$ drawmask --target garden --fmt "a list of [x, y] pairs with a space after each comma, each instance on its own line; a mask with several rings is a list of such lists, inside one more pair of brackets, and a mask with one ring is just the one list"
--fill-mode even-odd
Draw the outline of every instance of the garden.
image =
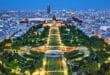
[[[15, 39], [11, 39], [10, 37], [5, 39], [4, 41], [0, 42], [0, 75], [18, 75], [22, 74], [25, 75], [26, 71], [27, 72], [31, 74], [37, 69], [41, 68], [42, 66], [42, 60], [44, 56], [44, 54], [43, 53], [39, 53], [35, 51], [32, 51], [31, 49], [32, 47], [36, 47], [41, 46], [45, 44], [46, 44], [48, 35], [47, 36], [49, 29], [49, 27], [36, 26], [32, 26], [34, 27], [30, 28], [28, 32], [20, 37], [19, 37]], [[24, 52], [23, 54], [20, 50], [21, 47], [26, 47], [24, 46], [30, 47], [30, 49], [29, 50]], [[43, 29], [43, 31], [39, 31], [39, 29]]]

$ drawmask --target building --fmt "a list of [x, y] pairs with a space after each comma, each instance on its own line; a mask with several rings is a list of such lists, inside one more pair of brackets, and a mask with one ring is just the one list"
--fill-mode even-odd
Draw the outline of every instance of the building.
[[47, 7], [47, 14], [50, 14], [51, 12], [51, 8], [49, 4]]
[[24, 24], [24, 23], [28, 24], [28, 19], [27, 18], [19, 22], [20, 24]]
[[109, 24], [108, 26], [104, 25], [106, 26], [100, 26], [100, 30], [102, 30], [106, 31], [110, 29], [110, 28]]

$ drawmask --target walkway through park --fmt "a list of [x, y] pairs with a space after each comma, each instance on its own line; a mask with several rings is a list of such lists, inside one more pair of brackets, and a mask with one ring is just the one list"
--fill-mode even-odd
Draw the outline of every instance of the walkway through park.
[[65, 59], [64, 54], [62, 50], [58, 48], [60, 48], [60, 46], [62, 46], [60, 34], [59, 30], [59, 26], [56, 24], [58, 24], [57, 21], [54, 25], [52, 22], [49, 30], [49, 33], [47, 43], [46, 45], [50, 47], [50, 50], [48, 50], [45, 52], [45, 56], [43, 60], [43, 66], [44, 72], [43, 70], [44, 74], [45, 75], [68, 75], [68, 69], [66, 61], [66, 57]]

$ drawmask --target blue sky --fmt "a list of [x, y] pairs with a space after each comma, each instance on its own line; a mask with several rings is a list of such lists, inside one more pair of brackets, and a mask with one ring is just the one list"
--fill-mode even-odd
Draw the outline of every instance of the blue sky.
[[30, 9], [28, 10], [35, 9], [45, 9], [48, 4], [50, 4], [53, 9], [86, 9], [90, 8], [101, 9], [105, 9], [105, 8], [109, 9], [110, 7], [110, 0], [0, 0], [0, 9], [15, 9], [13, 10], [18, 9], [28, 9], [26, 10]]

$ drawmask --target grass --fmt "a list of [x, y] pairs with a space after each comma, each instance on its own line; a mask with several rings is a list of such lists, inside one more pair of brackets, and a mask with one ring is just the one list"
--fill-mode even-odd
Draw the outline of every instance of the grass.
[[[13, 46], [29, 46], [36, 47], [42, 45], [43, 45], [48, 41], [46, 41], [48, 36], [47, 36], [49, 29], [49, 27], [45, 27], [43, 32], [36, 31], [40, 28], [36, 26], [33, 27], [25, 34], [21, 36], [23, 37], [19, 37], [13, 40]], [[42, 28], [42, 27], [41, 26], [41, 28]]]
[[[13, 40], [13, 42], [9, 39], [7, 39], [0, 43], [0, 58], [1, 56], [0, 60], [4, 63], [2, 64], [0, 64], [0, 74], [3, 75], [16, 75], [18, 74], [14, 73], [11, 72], [13, 68], [15, 71], [18, 66], [20, 70], [21, 68], [20, 73], [23, 73], [23, 75], [25, 71], [28, 70], [30, 71], [30, 73], [34, 72], [35, 69], [38, 68], [42, 67], [42, 63], [43, 55], [44, 55], [43, 53], [39, 53], [29, 50], [29, 54], [26, 53], [20, 54], [18, 52], [20, 48], [20, 47], [27, 46], [36, 47], [42, 45], [46, 43], [46, 38], [49, 36], [47, 36], [49, 28], [50, 27], [45, 27], [43, 32], [39, 32], [36, 30], [43, 27], [39, 27], [35, 26], [31, 28], [26, 34], [22, 35], [22, 37], [17, 38]], [[7, 43], [8, 42], [12, 42], [12, 46], [8, 47], [5, 47], [5, 43]]]
[[49, 58], [51, 57], [47, 58], [47, 60], [46, 71], [59, 71], [63, 70], [63, 66], [61, 60], [63, 59], [58, 57], [56, 58]]
[[14, 53], [6, 51], [3, 53], [2, 60], [3, 61], [2, 68], [3, 66], [2, 70], [1, 70], [3, 75], [11, 74], [11, 70], [16, 68], [17, 67], [18, 67], [22, 70], [19, 72], [23, 73], [27, 70], [30, 70], [28, 71], [33, 72], [36, 68], [40, 68], [42, 65], [43, 54], [42, 53], [38, 53], [33, 51], [30, 52], [30, 54], [19, 55], [18, 53]]
[[[63, 45], [69, 46], [73, 46], [71, 47], [76, 46], [84, 46], [88, 48], [88, 49], [95, 50], [102, 50], [110, 51], [109, 49], [110, 47], [110, 45], [106, 44], [103, 40], [98, 38], [99, 37], [92, 37], [90, 38], [88, 37], [81, 31], [74, 26], [67, 26], [69, 25], [65, 26], [66, 27], [62, 26], [60, 29], [61, 36], [62, 42], [63, 43], [65, 44]], [[70, 30], [70, 32], [66, 31], [66, 28], [69, 28]]]

